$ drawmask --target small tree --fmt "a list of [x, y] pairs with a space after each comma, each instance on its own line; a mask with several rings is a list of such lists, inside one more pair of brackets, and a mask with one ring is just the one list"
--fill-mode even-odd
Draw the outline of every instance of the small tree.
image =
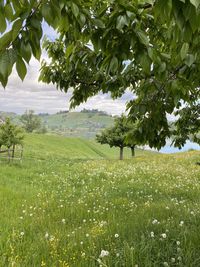
[[102, 144], [107, 144], [111, 147], [119, 147], [120, 149], [120, 160], [124, 159], [123, 158], [123, 153], [124, 147], [130, 147], [132, 152], [132, 156], [136, 155], [135, 154], [135, 148], [136, 144], [132, 141], [134, 140], [129, 140], [127, 139], [127, 135], [129, 132], [134, 130], [135, 125], [129, 122], [125, 116], [123, 114], [122, 116], [115, 119], [115, 121], [114, 126], [106, 129], [101, 132], [101, 134], [98, 134], [96, 137], [97, 142], [101, 143]]
[[22, 129], [15, 125], [11, 123], [10, 119], [8, 117], [0, 127], [0, 149], [3, 145], [4, 146], [8, 148], [8, 152], [9, 162], [11, 157], [10, 152], [11, 147], [13, 148], [12, 151], [12, 158], [14, 158], [15, 149], [16, 145], [22, 145], [23, 143], [24, 135]]
[[23, 126], [28, 133], [30, 133], [34, 131], [35, 130], [39, 129], [41, 126], [41, 118], [40, 120], [39, 116], [35, 115], [33, 110], [28, 110], [30, 111], [27, 111], [21, 116], [20, 121], [22, 122]]

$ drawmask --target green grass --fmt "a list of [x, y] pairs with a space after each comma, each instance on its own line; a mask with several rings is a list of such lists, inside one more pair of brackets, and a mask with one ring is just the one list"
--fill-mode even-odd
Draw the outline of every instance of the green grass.
[[[69, 159], [101, 159], [105, 158], [110, 159], [119, 159], [119, 148], [111, 148], [107, 145], [103, 145], [99, 144], [94, 141], [89, 141], [85, 139], [79, 138], [68, 138], [54, 135], [50, 135], [28, 134], [25, 139], [25, 158], [35, 158], [40, 159], [53, 158], [64, 159], [62, 158]], [[146, 154], [151, 154], [154, 152], [144, 151], [140, 149], [136, 149], [136, 154], [139, 156]], [[130, 158], [131, 153], [130, 149], [124, 148], [124, 158]]]
[[[144, 267], [175, 266], [196, 267], [200, 266], [200, 171], [195, 162], [199, 161], [200, 153], [195, 151], [173, 155], [168, 155], [139, 151], [135, 159], [126, 159], [122, 161], [114, 159], [116, 151], [79, 139], [67, 139], [51, 136], [30, 135], [26, 137], [25, 156], [22, 164], [9, 164], [1, 163], [0, 190], [0, 266], [32, 267], [45, 266], [53, 267], [58, 266], [82, 267], [105, 266], [129, 267], [140, 266]], [[100, 257], [104, 250], [110, 254], [104, 257]]]

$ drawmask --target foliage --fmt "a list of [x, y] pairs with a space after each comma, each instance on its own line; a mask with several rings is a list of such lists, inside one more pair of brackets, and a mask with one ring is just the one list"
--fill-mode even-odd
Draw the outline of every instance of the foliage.
[[32, 132], [35, 130], [39, 130], [41, 126], [41, 120], [39, 116], [35, 115], [33, 110], [28, 110], [30, 111], [26, 111], [20, 118], [21, 123], [22, 121], [23, 126], [27, 132], [31, 133]]
[[[54, 42], [46, 41], [44, 45], [52, 61], [43, 63], [40, 79], [47, 83], [53, 82], [57, 87], [66, 92], [69, 88], [74, 87], [71, 103], [73, 107], [85, 101], [90, 97], [101, 91], [105, 93], [110, 92], [113, 98], [121, 96], [128, 87], [137, 97], [127, 104], [132, 121], [140, 120], [140, 131], [144, 142], [148, 141], [150, 146], [159, 148], [165, 144], [165, 139], [171, 135], [167, 119], [167, 114], [172, 114], [175, 110], [179, 110], [183, 102], [191, 106], [199, 97], [199, 87], [200, 56], [199, 51], [200, 9], [200, 0], [133, 0], [129, 1], [115, 0], [110, 1], [104, 0], [81, 0], [71, 1], [63, 0], [59, 1], [55, 0], [46, 1], [38, 0], [10, 0], [1, 2], [0, 9], [0, 30], [3, 34], [0, 39], [0, 80], [3, 86], [6, 86], [8, 78], [15, 63], [18, 74], [23, 81], [26, 74], [26, 65], [33, 54], [39, 60], [41, 53], [42, 23], [43, 19], [59, 33], [59, 40]], [[8, 31], [8, 23], [12, 29]]]
[[133, 139], [127, 139], [128, 134], [133, 134], [133, 133], [137, 128], [136, 124], [131, 123], [127, 120], [126, 116], [122, 115], [122, 116], [115, 119], [115, 121], [114, 126], [113, 126], [102, 131], [101, 134], [97, 134], [96, 138], [97, 142], [101, 143], [102, 144], [107, 144], [111, 147], [119, 147], [120, 149], [120, 159], [123, 159], [123, 148], [125, 147], [129, 147], [133, 149], [134, 149], [136, 144]]
[[24, 135], [22, 129], [15, 125], [11, 123], [10, 119], [8, 118], [7, 118], [4, 123], [0, 126], [0, 149], [3, 145], [4, 146], [8, 148], [10, 148], [13, 146], [18, 145], [22, 145], [24, 137]]
[[36, 133], [41, 134], [46, 134], [48, 131], [46, 126], [45, 125], [41, 125], [43, 126], [39, 126], [41, 127], [37, 129], [36, 132]]
[[172, 132], [174, 136], [173, 141], [175, 145], [176, 146], [180, 148], [184, 145], [185, 141], [185, 140], [190, 139], [199, 144], [200, 144], [200, 119], [199, 115], [200, 109], [200, 105], [198, 102], [191, 105], [188, 105], [184, 107], [179, 111], [176, 112], [176, 115], [180, 117], [177, 120], [174, 125], [175, 126], [173, 131]]

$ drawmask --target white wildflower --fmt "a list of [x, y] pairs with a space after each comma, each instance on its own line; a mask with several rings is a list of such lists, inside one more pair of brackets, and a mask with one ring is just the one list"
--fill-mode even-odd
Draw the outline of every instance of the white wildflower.
[[151, 232], [150, 235], [153, 239], [154, 237], [154, 232]]
[[167, 236], [166, 233], [162, 233], [161, 236], [163, 239], [166, 239]]
[[174, 263], [175, 263], [176, 259], [175, 261], [175, 258], [171, 258], [171, 262]]
[[101, 250], [100, 256], [98, 257], [102, 258], [108, 256], [109, 256], [109, 252], [105, 250]]
[[184, 225], [184, 221], [180, 221], [179, 225], [182, 226]]
[[49, 235], [46, 231], [45, 238], [46, 239], [48, 239]]
[[152, 224], [159, 224], [159, 221], [156, 219], [155, 218], [152, 222]]

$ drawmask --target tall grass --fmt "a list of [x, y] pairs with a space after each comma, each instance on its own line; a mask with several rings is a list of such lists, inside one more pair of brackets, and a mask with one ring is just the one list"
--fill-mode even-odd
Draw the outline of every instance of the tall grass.
[[[34, 157], [25, 159], [22, 164], [9, 164], [1, 163], [0, 192], [0, 266], [15, 266], [19, 267], [34, 266], [62, 266], [85, 267], [102, 266], [133, 267], [168, 266], [176, 266], [195, 267], [200, 266], [200, 175], [199, 168], [195, 164], [200, 155], [198, 152], [181, 153], [177, 155], [145, 154], [134, 159], [121, 162], [119, 160], [69, 159], [63, 158], [61, 153], [56, 153], [55, 159], [51, 156], [41, 159], [36, 158], [40, 148], [34, 147], [34, 141], [29, 151], [29, 156], [33, 153]], [[55, 146], [55, 150], [63, 150], [62, 142]]]

